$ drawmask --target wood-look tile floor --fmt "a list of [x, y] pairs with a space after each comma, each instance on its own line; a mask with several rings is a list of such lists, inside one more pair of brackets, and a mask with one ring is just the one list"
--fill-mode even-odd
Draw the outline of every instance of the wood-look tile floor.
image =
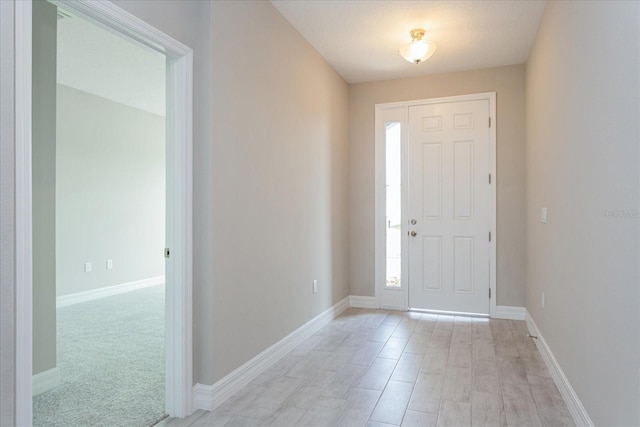
[[165, 421], [166, 426], [364, 426], [368, 427], [399, 426], [574, 426], [572, 418], [543, 361], [523, 321], [503, 320], [350, 308], [300, 345], [212, 412], [199, 411], [187, 419]]

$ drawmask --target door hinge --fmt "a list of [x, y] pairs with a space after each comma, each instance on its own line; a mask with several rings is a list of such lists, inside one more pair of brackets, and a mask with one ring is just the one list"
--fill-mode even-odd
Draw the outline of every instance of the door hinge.
[[490, 118], [489, 116], [488, 121], [489, 128], [491, 128], [491, 116]]
[[492, 239], [492, 237], [491, 232], [489, 232], [489, 237], [488, 235], [489, 238], [490, 243]]
[[170, 249], [168, 248], [164, 248], [164, 257], [167, 259], [171, 258], [170, 257]]
[[492, 181], [491, 174], [489, 174], [489, 183], [490, 185]]
[[489, 299], [491, 299], [491, 288], [489, 288]]

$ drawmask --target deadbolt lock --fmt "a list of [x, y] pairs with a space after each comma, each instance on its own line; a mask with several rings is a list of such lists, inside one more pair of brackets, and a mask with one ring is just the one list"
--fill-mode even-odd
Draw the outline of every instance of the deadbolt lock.
[[416, 225], [417, 222], [416, 219], [411, 219], [410, 221], [411, 225]]

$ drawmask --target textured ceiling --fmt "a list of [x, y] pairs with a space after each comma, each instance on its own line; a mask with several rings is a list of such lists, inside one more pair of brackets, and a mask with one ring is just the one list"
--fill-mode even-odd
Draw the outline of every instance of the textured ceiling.
[[66, 17], [58, 20], [57, 45], [57, 82], [113, 101], [160, 115], [165, 116], [165, 56], [142, 46], [78, 17], [65, 12]]
[[[272, 4], [349, 83], [372, 81], [524, 63], [527, 59], [546, 1], [452, 1], [385, 1], [345, 0], [341, 1], [321, 0], [271, 0]], [[417, 65], [407, 62], [397, 52], [399, 45], [410, 42], [409, 31], [415, 28], [423, 28], [427, 31], [425, 39], [435, 42], [438, 47], [433, 57], [421, 64]]]

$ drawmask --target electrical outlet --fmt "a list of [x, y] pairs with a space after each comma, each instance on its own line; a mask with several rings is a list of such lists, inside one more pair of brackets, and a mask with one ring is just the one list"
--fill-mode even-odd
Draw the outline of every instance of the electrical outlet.
[[544, 292], [541, 292], [541, 308], [545, 308], [545, 296]]
[[314, 294], [317, 293], [318, 289], [318, 285], [317, 280], [313, 280], [312, 287], [312, 291]]
[[87, 272], [87, 273], [92, 271], [92, 263], [90, 262], [86, 262], [84, 265], [84, 271]]
[[113, 261], [111, 260], [107, 260], [106, 263], [106, 268], [109, 270], [113, 269]]

